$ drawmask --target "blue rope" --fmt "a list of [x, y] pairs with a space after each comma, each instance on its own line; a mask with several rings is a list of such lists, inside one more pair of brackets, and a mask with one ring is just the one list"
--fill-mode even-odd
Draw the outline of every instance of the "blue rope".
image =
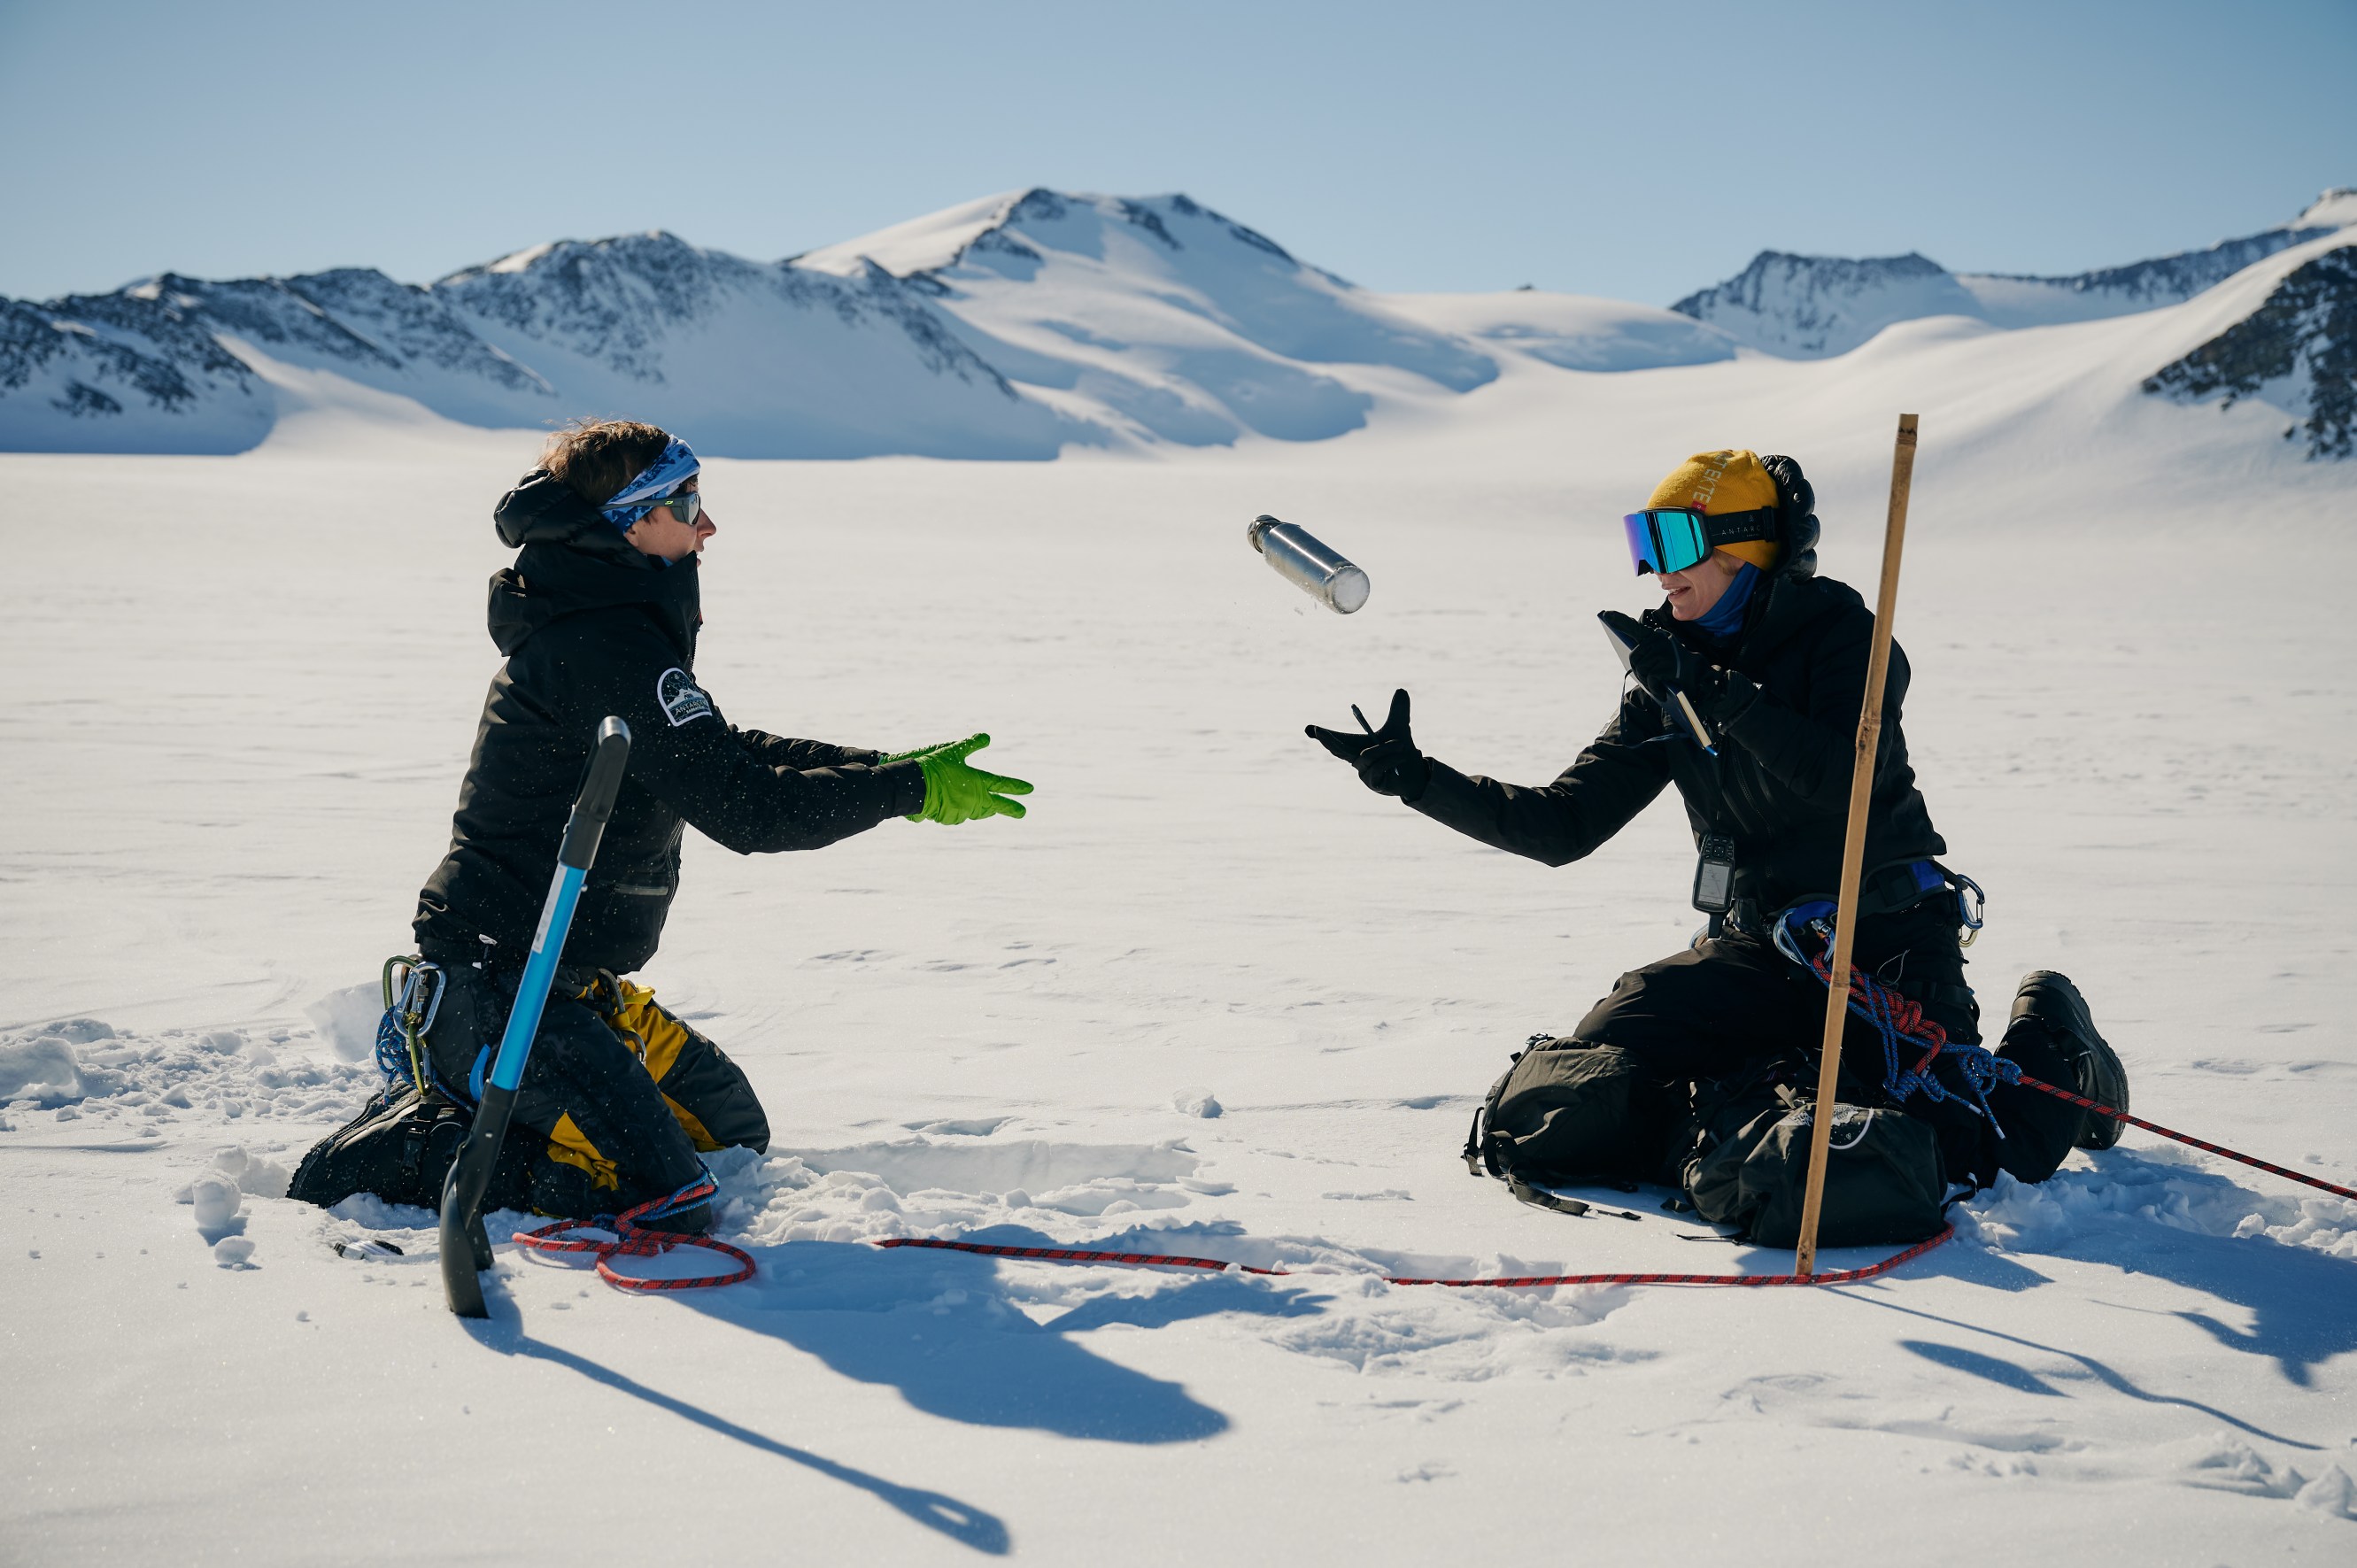
[[[642, 1226], [649, 1221], [666, 1218], [717, 1195], [716, 1180], [699, 1159], [700, 1176], [653, 1204], [638, 1206], [632, 1222]], [[617, 1215], [608, 1213], [596, 1216], [584, 1223], [619, 1232]]]
[[[1951, 1040], [1940, 1026], [1927, 1020], [1910, 1029], [1903, 1020], [1909, 1011], [1921, 1019], [1920, 1010], [1894, 990], [1853, 966], [1846, 1003], [1848, 1013], [1872, 1026], [1882, 1046], [1886, 1068], [1882, 1089], [1896, 1104], [1918, 1093], [1933, 1103], [1953, 1101], [1986, 1119], [1999, 1138], [2006, 1136], [1987, 1101], [1997, 1083], [2018, 1084], [2020, 1066], [1977, 1045]], [[1789, 910], [1777, 923], [1772, 935], [1780, 951], [1832, 987], [1830, 954], [1835, 907], [1829, 903], [1811, 903]], [[1950, 1058], [1970, 1095], [1970, 1100], [1942, 1084], [1927, 1070], [1939, 1057]], [[1813, 959], [1801, 948], [1801, 930], [1818, 938], [1818, 954]], [[1901, 1041], [1914, 1047], [1902, 1057]]]

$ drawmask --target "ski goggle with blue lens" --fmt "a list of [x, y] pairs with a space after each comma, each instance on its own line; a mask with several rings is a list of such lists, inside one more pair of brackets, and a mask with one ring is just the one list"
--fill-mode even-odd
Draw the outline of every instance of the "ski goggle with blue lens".
[[1707, 558], [1715, 549], [1732, 543], [1773, 540], [1778, 514], [1774, 508], [1713, 515], [1683, 508], [1647, 510], [1623, 517], [1628, 544], [1637, 575], [1674, 573], [1691, 568]]

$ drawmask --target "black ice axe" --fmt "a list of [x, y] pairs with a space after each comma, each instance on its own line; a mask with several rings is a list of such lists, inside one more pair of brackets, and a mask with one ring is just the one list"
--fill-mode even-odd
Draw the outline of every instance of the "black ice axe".
[[492, 1266], [494, 1254], [479, 1212], [510, 1120], [517, 1090], [564, 947], [581, 887], [594, 862], [627, 767], [631, 736], [622, 718], [608, 715], [601, 724], [587, 776], [574, 804], [558, 853], [558, 864], [508, 1021], [468, 1133], [446, 1178], [440, 1210], [440, 1261], [449, 1309], [460, 1316], [480, 1318], [488, 1316], [479, 1273]]

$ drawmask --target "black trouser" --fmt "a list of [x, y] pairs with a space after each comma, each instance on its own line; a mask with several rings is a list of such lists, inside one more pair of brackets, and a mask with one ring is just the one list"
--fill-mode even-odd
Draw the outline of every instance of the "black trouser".
[[[1618, 1047], [1652, 1065], [1663, 1082], [1730, 1078], [1779, 1057], [1813, 1061], [1823, 1036], [1826, 987], [1762, 939], [1730, 933], [1624, 974], [1573, 1031], [1578, 1040]], [[1917, 1094], [1904, 1107], [1934, 1125], [1951, 1174], [1986, 1185], [2000, 1168], [2028, 1182], [2046, 1179], [2067, 1155], [2082, 1114], [2073, 1106], [2036, 1091], [2001, 1084], [1989, 1095], [1996, 1128], [1967, 1107], [1973, 1102], [1952, 1062], [1944, 1058], [1933, 1069], [1943, 1086], [1962, 1098], [1935, 1103]], [[1861, 921], [1852, 961], [1858, 969], [1921, 997], [1924, 1014], [1959, 1042], [1978, 1042], [1978, 1008], [1968, 997], [1951, 899], [1937, 896], [1911, 909]], [[1853, 1013], [1843, 1037], [1843, 1098], [1878, 1102], [1887, 1068], [1879, 1036]], [[2040, 1031], [2021, 1031], [1998, 1048], [2033, 1076], [2071, 1088], [2074, 1073]]]
[[[706, 1038], [693, 1029], [659, 1086], [627, 1041], [583, 997], [588, 978], [561, 972], [550, 993], [514, 1103], [513, 1123], [548, 1139], [566, 1116], [615, 1167], [621, 1189], [608, 1200], [623, 1208], [675, 1191], [699, 1178], [703, 1168], [694, 1143], [665, 1100], [667, 1095], [697, 1120], [715, 1144], [767, 1148], [768, 1130], [757, 1099], [740, 1069]], [[487, 1047], [495, 1055], [514, 998], [516, 976], [465, 964], [446, 964], [447, 985], [426, 1041], [440, 1081], [465, 1095], [480, 1053]]]

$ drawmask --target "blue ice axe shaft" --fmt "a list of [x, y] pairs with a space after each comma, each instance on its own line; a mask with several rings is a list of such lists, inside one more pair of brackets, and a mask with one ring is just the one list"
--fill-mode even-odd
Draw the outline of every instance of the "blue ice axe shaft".
[[600, 725], [587, 777], [574, 804], [558, 853], [558, 864], [501, 1040], [468, 1133], [446, 1178], [440, 1213], [440, 1258], [448, 1305], [458, 1316], [479, 1318], [488, 1316], [479, 1276], [494, 1260], [479, 1211], [513, 1108], [513, 1102], [560, 960], [581, 887], [593, 863], [628, 765], [631, 736], [622, 718], [608, 715]]

